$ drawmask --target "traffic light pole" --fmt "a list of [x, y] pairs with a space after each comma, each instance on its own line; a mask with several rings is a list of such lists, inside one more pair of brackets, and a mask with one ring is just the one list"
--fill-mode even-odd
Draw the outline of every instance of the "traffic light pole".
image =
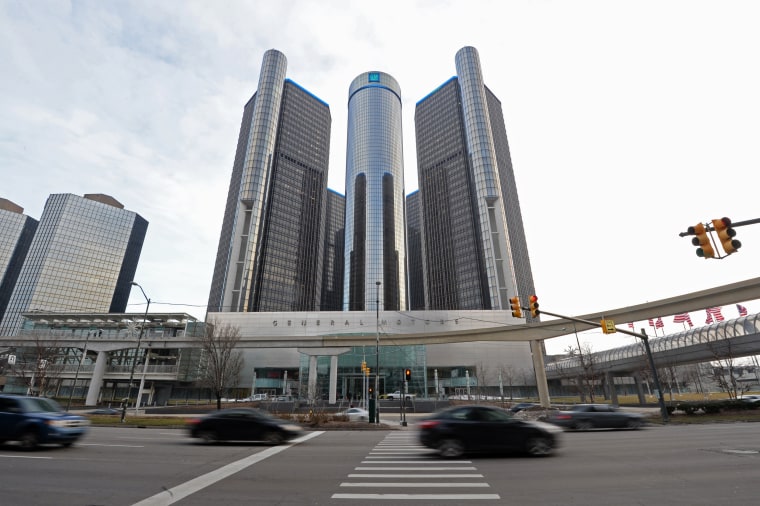
[[[648, 339], [645, 329], [641, 329], [641, 333], [637, 333], [623, 329], [618, 329], [616, 326], [614, 331], [639, 338], [643, 341], [648, 360], [652, 373], [656, 391], [657, 391], [658, 402], [660, 409], [663, 422], [669, 422], [669, 416], [665, 405], [663, 393], [661, 389], [657, 372]], [[578, 318], [553, 313], [540, 309], [539, 313], [578, 322], [597, 327], [603, 327], [600, 323]], [[522, 309], [528, 310], [526, 307]]]

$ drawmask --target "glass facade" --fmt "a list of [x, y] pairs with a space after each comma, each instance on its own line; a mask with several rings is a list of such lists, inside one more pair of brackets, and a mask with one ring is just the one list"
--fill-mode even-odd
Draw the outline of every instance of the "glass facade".
[[322, 286], [321, 311], [342, 311], [343, 295], [344, 237], [345, 225], [345, 196], [328, 189], [326, 203], [326, 217], [324, 241], [324, 258], [322, 276]]
[[504, 309], [509, 294], [535, 294], [504, 120], [500, 102], [484, 85], [477, 50], [465, 46], [456, 55], [457, 75], [418, 103], [415, 116], [419, 179], [424, 224], [426, 293], [429, 309]]
[[23, 214], [23, 209], [4, 199], [0, 199], [0, 321], [2, 321], [6, 309], [31, 243], [38, 224], [36, 220]]
[[95, 194], [82, 197], [71, 194], [54, 194], [49, 197], [0, 326], [0, 333], [13, 336], [20, 327], [22, 319], [20, 313], [33, 310], [122, 312], [126, 309], [127, 301], [147, 229], [147, 221], [135, 213], [127, 210], [111, 197]]
[[422, 213], [424, 217], [424, 236], [426, 252], [427, 280], [426, 285], [429, 309], [492, 309], [483, 254], [473, 178], [471, 173], [459, 95], [458, 81], [454, 78], [417, 104], [415, 119], [418, 166]]
[[328, 105], [292, 81], [285, 79], [287, 61], [282, 53], [272, 50], [265, 52], [257, 92], [245, 107], [209, 299], [209, 312], [309, 311], [318, 309], [322, 302], [323, 269], [328, 208], [327, 197], [327, 182], [331, 117]]
[[426, 306], [425, 299], [425, 273], [424, 233], [420, 193], [416, 191], [406, 197], [407, 239], [407, 243], [409, 303], [409, 309], [413, 311], [418, 310], [424, 310]]
[[382, 72], [368, 72], [357, 76], [349, 87], [346, 177], [346, 201], [344, 307], [351, 311], [372, 310], [379, 298], [382, 310], [403, 310], [407, 308], [403, 161], [400, 87], [394, 78]]

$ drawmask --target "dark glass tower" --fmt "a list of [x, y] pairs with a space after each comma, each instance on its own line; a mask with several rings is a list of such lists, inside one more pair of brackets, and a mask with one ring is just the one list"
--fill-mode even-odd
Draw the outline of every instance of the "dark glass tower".
[[285, 79], [287, 64], [286, 57], [275, 49], [265, 52], [257, 91], [245, 107], [232, 174], [208, 304], [208, 312], [308, 311], [318, 309], [321, 301], [322, 271], [325, 244], [324, 235], [327, 208], [326, 201], [331, 116], [328, 105], [292, 81]]
[[417, 103], [415, 117], [419, 185], [423, 222], [426, 280], [424, 284], [429, 310], [457, 309], [466, 310], [508, 308], [508, 296], [518, 293], [524, 296], [534, 293], [532, 276], [500, 101], [484, 85], [477, 50], [466, 46], [456, 54], [457, 75]]
[[425, 310], [425, 258], [423, 238], [423, 224], [422, 211], [419, 190], [407, 195], [406, 202], [407, 234], [407, 250], [409, 285], [409, 310]]
[[345, 216], [345, 197], [332, 190], [328, 190], [326, 202], [326, 222], [324, 242], [324, 253], [321, 311], [343, 311], [343, 271]]

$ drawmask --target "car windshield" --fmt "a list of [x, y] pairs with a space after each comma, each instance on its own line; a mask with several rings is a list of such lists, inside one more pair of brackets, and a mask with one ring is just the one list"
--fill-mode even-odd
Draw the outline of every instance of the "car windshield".
[[62, 412], [64, 411], [58, 403], [50, 399], [44, 398], [26, 398], [21, 400], [22, 403], [26, 412]]

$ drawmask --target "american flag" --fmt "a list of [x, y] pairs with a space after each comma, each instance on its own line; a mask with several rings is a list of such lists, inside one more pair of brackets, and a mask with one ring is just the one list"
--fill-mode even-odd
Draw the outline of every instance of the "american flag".
[[649, 326], [655, 327], [653, 326], [655, 326], [654, 320], [650, 318], [649, 320], [648, 318], [648, 322]]
[[689, 327], [693, 327], [693, 324], [690, 317], [689, 313], [682, 313], [674, 316], [673, 322], [676, 323], [688, 323]]
[[655, 328], [663, 328], [664, 326], [664, 324], [660, 316], [658, 318], [655, 324]]
[[748, 314], [747, 308], [739, 304], [736, 304], [737, 309], [740, 317], [747, 316]]
[[720, 322], [724, 320], [720, 307], [712, 307], [710, 308], [706, 308], [707, 317], [706, 324], [710, 324], [714, 321]]
[[632, 322], [627, 324], [630, 329], [633, 330], [634, 330], [634, 322], [633, 324]]

